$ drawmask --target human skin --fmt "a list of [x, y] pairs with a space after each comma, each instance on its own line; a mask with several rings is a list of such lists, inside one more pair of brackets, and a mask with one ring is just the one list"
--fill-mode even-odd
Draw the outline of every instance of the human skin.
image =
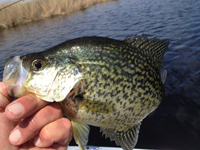
[[9, 150], [53, 150], [55, 149], [60, 150], [66, 150], [67, 147], [72, 137], [72, 129], [71, 122], [67, 118], [63, 118], [62, 109], [55, 103], [49, 103], [42, 100], [31, 94], [22, 97], [18, 99], [11, 103], [12, 98], [7, 94], [5, 86], [3, 82], [0, 82], [0, 142], [0, 149]]

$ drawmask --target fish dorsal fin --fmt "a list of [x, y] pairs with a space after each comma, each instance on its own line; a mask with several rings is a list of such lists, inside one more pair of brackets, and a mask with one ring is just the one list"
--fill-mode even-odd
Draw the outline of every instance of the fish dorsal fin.
[[81, 124], [71, 121], [72, 124], [73, 134], [76, 144], [77, 143], [81, 150], [85, 150], [87, 145], [89, 132], [90, 130], [89, 126], [85, 124]]
[[106, 138], [109, 137], [111, 141], [115, 141], [116, 145], [122, 146], [123, 150], [133, 150], [133, 149], [135, 146], [137, 142], [138, 138], [139, 131], [141, 123], [140, 123], [127, 130], [121, 131], [117, 131], [117, 130], [101, 128], [102, 135], [105, 135]]
[[144, 51], [145, 52], [151, 57], [153, 57], [156, 63], [160, 70], [161, 66], [162, 60], [165, 52], [169, 44], [169, 41], [161, 40], [157, 40], [156, 37], [151, 39], [148, 39], [148, 36], [147, 36], [143, 38], [142, 39], [143, 35], [143, 34], [140, 36], [138, 38], [136, 34], [134, 37], [129, 37], [125, 39], [124, 38], [124, 42], [126, 42], [139, 49]]
[[164, 85], [167, 75], [167, 70], [165, 69], [163, 70], [161, 70], [161, 80]]

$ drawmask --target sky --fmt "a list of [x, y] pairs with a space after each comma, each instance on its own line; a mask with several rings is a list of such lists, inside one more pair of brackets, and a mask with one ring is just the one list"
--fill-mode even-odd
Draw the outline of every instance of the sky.
[[8, 1], [10, 0], [0, 0], [0, 4], [2, 2]]
[[10, 1], [17, 1], [15, 0], [0, 0], [0, 4], [1, 2]]

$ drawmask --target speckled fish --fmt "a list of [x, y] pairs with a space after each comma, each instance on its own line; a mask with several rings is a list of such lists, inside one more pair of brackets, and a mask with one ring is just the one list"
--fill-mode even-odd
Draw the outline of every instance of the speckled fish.
[[5, 65], [3, 77], [3, 81], [7, 86], [8, 94], [14, 97], [20, 97], [29, 93], [34, 93], [37, 97], [50, 102], [58, 102], [62, 109], [64, 114], [71, 120], [73, 129], [73, 134], [76, 142], [79, 146], [81, 150], [85, 149], [87, 144], [89, 131], [89, 125], [100, 127], [102, 134], [114, 141], [125, 150], [132, 150], [136, 145], [141, 122], [146, 116], [157, 108], [161, 101], [164, 95], [164, 83], [167, 73], [165, 69], [161, 74], [161, 65], [164, 54], [169, 44], [169, 41], [157, 40], [154, 38], [149, 40], [148, 37], [138, 36], [134, 36], [121, 41], [108, 38], [98, 37], [87, 37], [79, 38], [67, 41], [45, 51], [36, 53], [29, 54], [22, 56], [16, 56], [9, 59]]

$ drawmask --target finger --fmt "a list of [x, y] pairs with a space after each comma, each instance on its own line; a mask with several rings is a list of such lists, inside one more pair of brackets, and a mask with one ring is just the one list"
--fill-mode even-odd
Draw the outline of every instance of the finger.
[[62, 117], [63, 116], [62, 113], [60, 106], [56, 105], [58, 104], [53, 103], [53, 104], [47, 106], [43, 108], [33, 115], [21, 121], [11, 133], [11, 134], [9, 137], [10, 142], [14, 145], [20, 145], [23, 143], [24, 143], [30, 139], [34, 136], [39, 133], [39, 130], [43, 128], [46, 125]]
[[57, 150], [67, 150], [68, 149], [68, 145], [61, 145], [57, 143], [54, 143], [51, 147], [56, 149]]
[[6, 87], [4, 83], [2, 82], [0, 82], [0, 112], [4, 111], [6, 107], [10, 102], [12, 98], [7, 94]]
[[49, 124], [43, 128], [41, 130], [38, 137], [35, 138], [35, 145], [38, 147], [47, 147], [51, 146], [57, 149], [62, 147], [65, 146], [65, 150], [66, 149], [68, 145], [71, 140], [72, 136], [72, 126], [70, 121], [66, 118], [62, 118], [60, 119], [55, 121]]
[[67, 147], [65, 146], [59, 146], [58, 148], [52, 147], [54, 146], [48, 147], [43, 148], [45, 147], [36, 147], [34, 144], [33, 139], [30, 140], [25, 143], [21, 145], [20, 144], [19, 150], [67, 150]]
[[25, 143], [21, 145], [20, 144], [19, 150], [57, 150], [57, 149], [50, 147], [43, 148], [37, 147], [35, 146], [32, 139], [30, 140]]
[[19, 149], [15, 146], [11, 145], [9, 141], [8, 140], [9, 135], [10, 133], [16, 125], [17, 123], [18, 122], [14, 122], [10, 120], [5, 117], [5, 113], [0, 113], [0, 150], [15, 150]]
[[33, 114], [43, 107], [49, 103], [45, 101], [40, 99], [34, 95], [33, 94], [29, 94], [27, 95], [22, 97], [16, 100], [10, 104], [6, 107], [5, 111], [7, 118], [11, 119], [12, 120], [18, 121], [29, 116]]

